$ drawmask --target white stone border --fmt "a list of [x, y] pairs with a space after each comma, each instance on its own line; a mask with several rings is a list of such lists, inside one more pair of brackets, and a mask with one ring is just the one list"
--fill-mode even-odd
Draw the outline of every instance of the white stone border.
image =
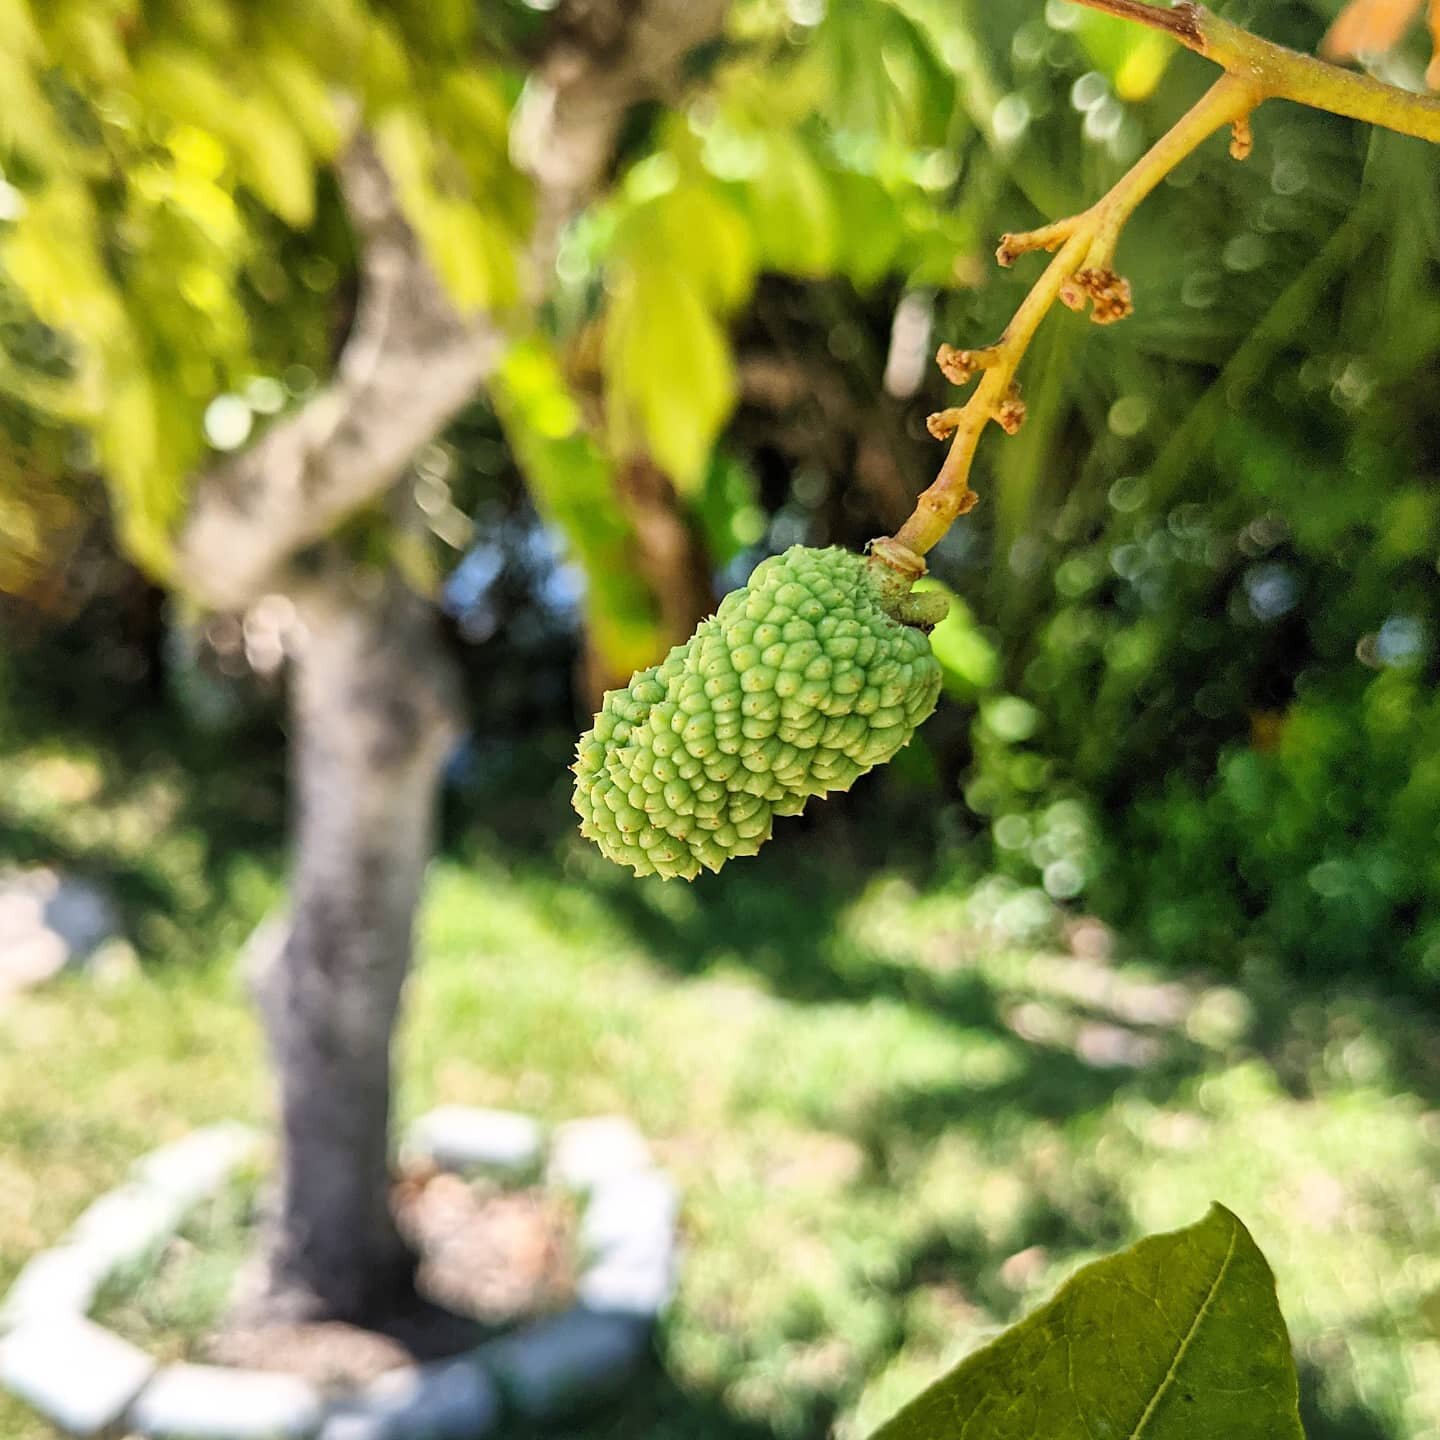
[[450, 1360], [394, 1369], [360, 1390], [332, 1399], [304, 1379], [272, 1372], [186, 1364], [160, 1367], [144, 1352], [85, 1317], [108, 1279], [152, 1260], [201, 1201], [217, 1193], [240, 1167], [260, 1157], [263, 1136], [246, 1126], [220, 1125], [200, 1130], [141, 1159], [128, 1182], [94, 1202], [56, 1246], [26, 1263], [0, 1308], [0, 1383], [72, 1436], [89, 1437], [116, 1431], [162, 1440], [469, 1440], [497, 1434], [507, 1414], [529, 1421], [555, 1418], [618, 1387], [645, 1356], [653, 1324], [672, 1298], [677, 1268], [678, 1192], [632, 1124], [621, 1117], [599, 1117], [562, 1124], [549, 1139], [530, 1116], [447, 1105], [422, 1116], [406, 1133], [401, 1156], [464, 1174], [490, 1172], [513, 1180], [540, 1177], [585, 1199], [578, 1232], [581, 1262], [574, 1308], [495, 1339]]

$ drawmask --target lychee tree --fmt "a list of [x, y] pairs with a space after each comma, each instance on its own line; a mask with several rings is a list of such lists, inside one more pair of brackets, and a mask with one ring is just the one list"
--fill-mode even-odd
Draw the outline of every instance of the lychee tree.
[[[661, 657], [710, 607], [696, 517], [709, 499], [716, 442], [746, 382], [731, 336], [761, 273], [958, 286], [975, 224], [939, 158], [962, 137], [989, 154], [997, 107], [948, 3], [886, 0], [791, 8], [763, 0], [564, 0], [550, 13], [513, 3], [282, 0], [188, 6], [157, 0], [0, 0], [0, 287], [46, 344], [22, 355], [8, 329], [0, 371], [4, 403], [68, 439], [106, 480], [127, 548], [191, 605], [289, 615], [294, 857], [288, 926], [258, 985], [281, 1092], [282, 1173], [260, 1310], [376, 1321], [407, 1296], [412, 1265], [387, 1208], [391, 1042], [426, 868], [439, 770], [457, 727], [454, 675], [437, 631], [435, 539], [465, 530], [426, 456], [459, 409], [483, 394], [499, 417], [539, 505], [563, 531], [588, 582], [587, 615], [598, 677], [661, 666], [609, 707], [618, 723], [589, 743], [592, 822], [679, 873], [719, 857], [699, 830], [758, 842], [770, 820], [893, 754], [935, 701], [924, 631], [936, 612], [910, 589], [940, 533], [973, 503], [968, 466], [990, 420], [1012, 431], [1024, 416], [1013, 377], [1037, 326], [1057, 298], [1118, 320], [1130, 303], [1112, 258], [1128, 214], [1175, 163], [1227, 124], [1242, 150], [1252, 109], [1282, 97], [1439, 139], [1440, 106], [1259, 42], [1199, 9], [1089, 0], [1091, 8], [1141, 22], [1146, 42], [1181, 41], [1225, 67], [1217, 86], [1102, 201], [1074, 218], [1005, 242], [1006, 258], [1053, 247], [1056, 256], [995, 347], [941, 355], [957, 384], [983, 371], [972, 401], [931, 421], [953, 448], [910, 519], [867, 556], [782, 556], [671, 662]], [[682, 777], [673, 722], [703, 696], [720, 755], [742, 756]], [[648, 846], [634, 818], [682, 778], [688, 785]], [[1039, 167], [1022, 183], [1049, 214], [1068, 187]]]
[[[441, 766], [459, 730], [458, 689], [436, 602], [446, 560], [470, 537], [434, 452], [452, 417], [477, 397], [498, 417], [539, 508], [561, 530], [584, 577], [591, 680], [612, 680], [658, 659], [712, 606], [709, 557], [699, 539], [715, 439], [740, 395], [728, 326], [764, 270], [869, 281], [891, 273], [943, 284], [957, 248], [945, 198], [910, 174], [913, 146], [939, 140], [954, 91], [920, 25], [886, 0], [863, 6], [897, 47], [898, 77], [874, 75], [861, 111], [830, 73], [834, 48], [858, 56], [851, 16], [797, 30], [770, 0], [566, 0], [554, 7], [347, 0], [176, 5], [164, 0], [0, 0], [0, 301], [0, 416], [14, 441], [1, 472], [8, 529], [34, 536], [15, 573], [43, 564], [44, 474], [69, 468], [103, 479], [122, 546], [190, 612], [223, 611], [281, 632], [288, 657], [293, 855], [288, 915], [250, 955], [280, 1092], [281, 1175], [252, 1316], [331, 1316], [374, 1323], [407, 1300], [413, 1263], [388, 1212], [390, 1048], [427, 860]], [[885, 164], [841, 162], [814, 123], [842, 102], [887, 145]], [[840, 223], [862, 213], [876, 222], [863, 234]]]
[[632, 579], [633, 532], [611, 484], [612, 461], [586, 438], [535, 323], [563, 231], [610, 183], [622, 129], [635, 107], [682, 87], [684, 58], [720, 31], [722, 0], [564, 4], [545, 17], [523, 5], [395, 5], [354, 0], [188, 6], [156, 0], [1, 2], [0, 289], [19, 320], [6, 331], [0, 390], [17, 417], [54, 435], [106, 481], [125, 548], [189, 606], [248, 615], [259, 605], [284, 618], [290, 664], [293, 861], [288, 914], [273, 953], [256, 955], [256, 987], [280, 1089], [281, 1173], [251, 1315], [381, 1320], [409, 1299], [414, 1262], [389, 1212], [390, 1047], [432, 835], [439, 771], [459, 732], [458, 685], [439, 627], [435, 535], [463, 544], [466, 521], [417, 457], [487, 384], [518, 433], [542, 498], [588, 516], [579, 558], [592, 575], [591, 626], [609, 670], [652, 656], [659, 636], [652, 596]]

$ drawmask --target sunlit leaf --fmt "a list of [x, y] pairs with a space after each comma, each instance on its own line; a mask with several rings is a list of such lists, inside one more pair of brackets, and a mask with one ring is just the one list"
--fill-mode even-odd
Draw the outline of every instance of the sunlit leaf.
[[271, 43], [283, 44], [321, 73], [332, 78], [353, 83], [362, 69], [371, 18], [364, 0], [255, 0], [258, 22]]
[[736, 377], [728, 340], [721, 326], [682, 273], [670, 266], [654, 265], [632, 273], [616, 295], [608, 316], [604, 353], [611, 409], [623, 450], [631, 424], [638, 424], [639, 436], [628, 436], [630, 445], [639, 439], [682, 492], [694, 489], [702, 479], [712, 445], [736, 399]]
[[0, 0], [0, 117], [0, 152], [13, 149], [43, 169], [56, 164], [64, 152], [63, 138], [51, 108], [37, 80], [36, 69], [48, 60], [27, 6], [19, 0]]
[[837, 250], [837, 233], [840, 221], [823, 169], [807, 146], [793, 133], [779, 131], [764, 137], [765, 163], [741, 191], [751, 217], [762, 264], [767, 268], [798, 275], [817, 276], [829, 273]]
[[1154, 92], [1178, 49], [1175, 41], [1158, 32], [1107, 16], [1088, 13], [1080, 17], [1078, 31], [1082, 45], [1099, 70], [1110, 80], [1118, 97], [1123, 101], [1136, 102], [1146, 99]]
[[360, 74], [369, 104], [375, 112], [408, 98], [412, 90], [412, 76], [409, 58], [403, 44], [392, 27], [382, 19], [375, 18], [367, 26]]
[[416, 109], [393, 106], [373, 124], [378, 149], [397, 187], [405, 213], [421, 238], [456, 304], [465, 309], [476, 310], [507, 303], [516, 295], [518, 280], [515, 239], [467, 197], [446, 193], [435, 183], [438, 158], [434, 138]]
[[323, 73], [287, 46], [272, 44], [266, 48], [259, 67], [273, 95], [289, 116], [310, 150], [318, 156], [327, 157], [334, 153], [340, 137], [334, 94]]
[[1182, 1440], [1302, 1440], [1294, 1364], [1270, 1269], [1244, 1225], [1219, 1204], [1190, 1228], [1145, 1239], [1127, 1251], [1087, 1266], [1070, 1279], [1052, 1300], [962, 1363], [882, 1426], [872, 1440]]
[[168, 531], [180, 504], [180, 477], [162, 462], [159, 418], [155, 392], [144, 372], [132, 365], [112, 384], [96, 434], [99, 459], [113, 485], [119, 527], [126, 546], [146, 566], [161, 573], [168, 562]]
[[128, 77], [130, 66], [123, 40], [125, 23], [135, 9], [134, 0], [70, 0], [66, 3], [52, 4], [52, 12], [47, 18], [47, 25], [53, 38], [52, 45], [58, 54], [84, 74], [111, 84], [123, 83]]
[[216, 135], [231, 136], [235, 120], [235, 90], [202, 52], [185, 48], [172, 43], [157, 43], [146, 48], [136, 62], [136, 92], [141, 102], [161, 116], [188, 123]]
[[635, 207], [623, 218], [615, 237], [613, 248], [616, 263], [640, 270], [659, 263], [684, 274], [688, 284], [707, 304], [719, 310], [731, 310], [748, 298], [754, 280], [754, 248], [748, 226], [735, 206], [711, 187], [688, 181]]
[[254, 93], [237, 106], [236, 128], [232, 130], [232, 142], [237, 145], [240, 176], [249, 189], [276, 215], [298, 229], [310, 224], [314, 211], [314, 163], [301, 130], [277, 100], [266, 94]]
[[539, 509], [563, 534], [570, 555], [586, 577], [586, 617], [596, 649], [614, 674], [622, 675], [655, 662], [663, 648], [663, 638], [650, 593], [635, 568], [632, 530], [617, 500], [610, 463], [580, 425], [580, 413], [553, 353], [537, 338], [514, 345], [505, 358], [492, 390], [496, 410]]

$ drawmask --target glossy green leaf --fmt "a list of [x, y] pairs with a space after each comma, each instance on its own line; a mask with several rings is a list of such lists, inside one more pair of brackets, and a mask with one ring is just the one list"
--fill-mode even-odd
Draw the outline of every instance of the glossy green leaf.
[[1269, 1266], [1240, 1220], [1217, 1204], [1202, 1221], [1186, 1229], [1147, 1238], [1128, 1250], [1087, 1266], [1070, 1279], [1051, 1301], [962, 1363], [882, 1426], [874, 1440], [1089, 1440], [1304, 1440], [1297, 1409], [1297, 1383], [1291, 1350]]

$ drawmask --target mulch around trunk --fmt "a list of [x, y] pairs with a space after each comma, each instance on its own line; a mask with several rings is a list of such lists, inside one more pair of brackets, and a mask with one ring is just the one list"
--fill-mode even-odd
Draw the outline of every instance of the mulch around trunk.
[[394, 1191], [395, 1212], [402, 1231], [421, 1257], [417, 1285], [421, 1303], [387, 1323], [383, 1333], [335, 1321], [223, 1330], [206, 1341], [203, 1358], [213, 1363], [297, 1374], [325, 1387], [358, 1386], [398, 1366], [460, 1353], [502, 1328], [568, 1307], [574, 1296], [576, 1210], [566, 1197], [539, 1188], [507, 1189], [486, 1180], [467, 1180], [452, 1174], [414, 1170], [400, 1177]]

